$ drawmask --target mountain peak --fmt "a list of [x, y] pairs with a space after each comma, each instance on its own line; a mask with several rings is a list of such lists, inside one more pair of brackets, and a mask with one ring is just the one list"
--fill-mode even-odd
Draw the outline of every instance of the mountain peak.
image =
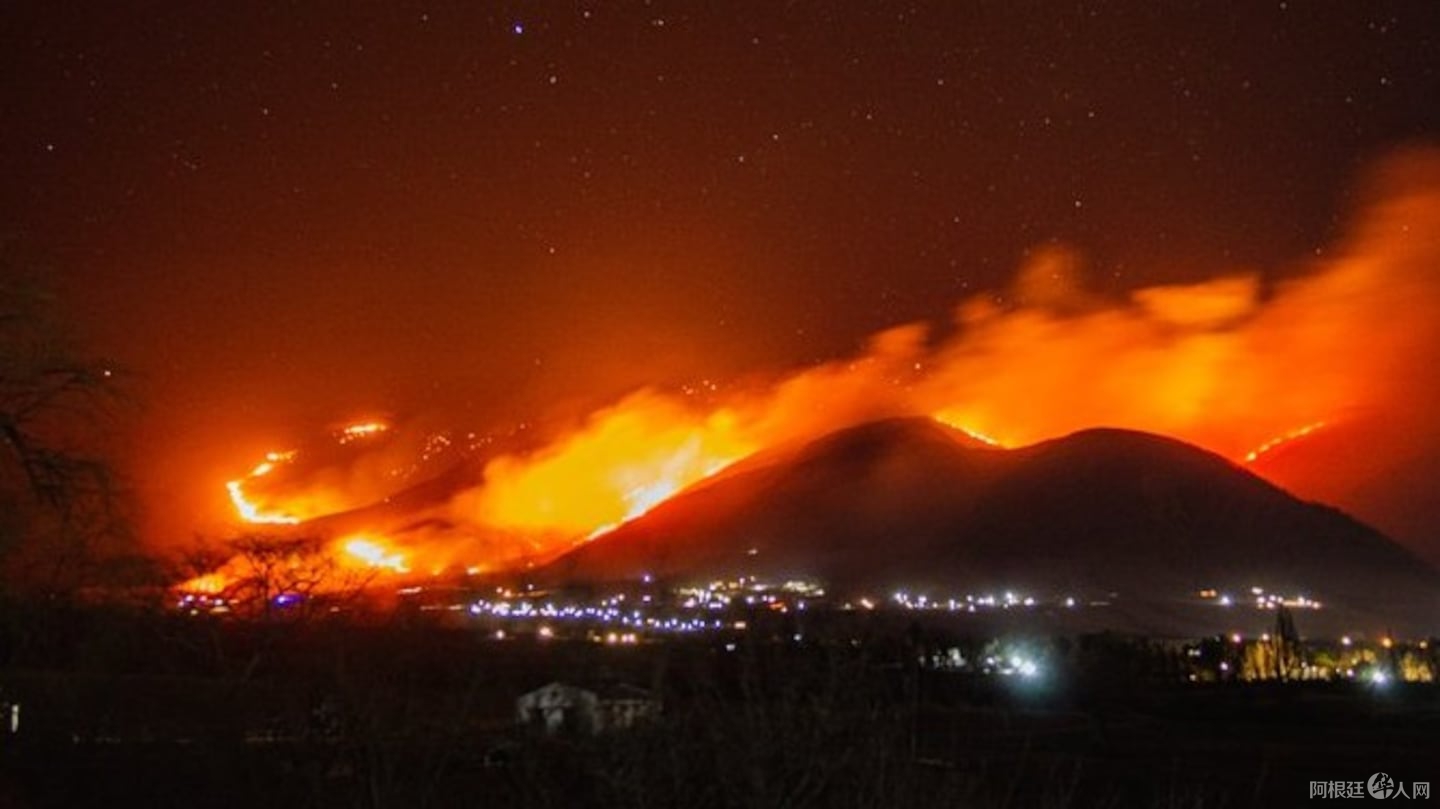
[[951, 592], [1010, 586], [1052, 591], [1061, 588], [1123, 593], [1127, 598], [1159, 603], [1189, 596], [1201, 588], [1266, 584], [1365, 609], [1396, 610], [1440, 606], [1440, 575], [1374, 531], [1334, 510], [1300, 501], [1219, 456], [1172, 439], [1127, 430], [1093, 429], [1021, 449], [997, 451], [929, 419], [905, 418], [878, 421], [838, 431], [678, 495], [652, 512], [568, 554], [541, 572], [551, 581], [637, 578], [643, 570], [665, 579], [701, 581], [732, 575], [806, 576], [838, 588], [875, 593], [913, 584]]

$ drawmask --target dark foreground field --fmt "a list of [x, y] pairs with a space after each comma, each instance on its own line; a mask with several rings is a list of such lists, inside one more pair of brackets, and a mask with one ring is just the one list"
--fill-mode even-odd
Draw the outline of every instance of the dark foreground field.
[[[20, 732], [0, 737], [0, 806], [368, 806], [769, 806], [1188, 807], [1283, 806], [1308, 802], [1310, 781], [1362, 781], [1381, 770], [1408, 784], [1440, 775], [1440, 690], [1427, 686], [1358, 687], [1350, 684], [1186, 685], [1116, 663], [1060, 666], [1031, 681], [951, 673], [916, 666], [912, 637], [882, 633], [847, 642], [716, 637], [618, 648], [584, 641], [518, 639], [430, 626], [252, 626], [91, 617], [81, 629], [13, 634], [0, 675], [0, 699], [22, 704]], [[515, 697], [550, 680], [628, 682], [651, 690], [663, 704], [659, 718], [622, 732], [548, 735], [515, 726]]]

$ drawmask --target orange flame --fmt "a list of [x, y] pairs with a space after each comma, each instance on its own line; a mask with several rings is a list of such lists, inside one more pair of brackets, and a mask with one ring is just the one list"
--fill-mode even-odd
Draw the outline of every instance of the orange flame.
[[243, 521], [254, 524], [287, 525], [297, 524], [301, 521], [292, 515], [265, 511], [248, 499], [243, 488], [246, 481], [266, 476], [276, 469], [278, 465], [288, 463], [296, 457], [296, 451], [269, 452], [261, 463], [257, 464], [246, 477], [226, 482], [226, 488], [230, 499], [238, 515]]
[[389, 425], [379, 421], [369, 421], [349, 425], [342, 428], [337, 432], [337, 438], [340, 444], [347, 444], [357, 440], [376, 436], [389, 430]]
[[1246, 463], [1351, 414], [1422, 411], [1410, 380], [1425, 379], [1440, 350], [1440, 152], [1400, 161], [1352, 233], [1301, 274], [1271, 284], [1256, 272], [1233, 273], [1198, 282], [1136, 289], [1116, 300], [1088, 289], [1081, 260], [1073, 251], [1051, 247], [1034, 252], [1009, 290], [961, 302], [953, 334], [939, 340], [927, 323], [902, 326], [877, 335], [858, 357], [802, 370], [770, 386], [718, 393], [714, 410], [695, 409], [685, 397], [646, 392], [625, 399], [530, 456], [504, 456], [489, 464], [482, 488], [458, 500], [454, 512], [477, 523], [560, 539], [590, 535], [637, 516], [677, 491], [754, 451], [882, 416], [929, 414], [992, 447], [1020, 447], [1092, 427], [1118, 427], [1169, 435]]
[[591, 418], [586, 428], [528, 458], [507, 456], [496, 459], [486, 468], [486, 485], [462, 506], [475, 511], [483, 524], [524, 532], [553, 533], [571, 537], [583, 536], [640, 516], [678, 491], [714, 473], [758, 448], [740, 432], [733, 415], [723, 409], [709, 415], [697, 414], [665, 398], [641, 394]]
[[359, 535], [340, 540], [339, 545], [350, 557], [372, 568], [386, 569], [398, 573], [408, 573], [410, 569], [403, 554], [391, 549], [385, 541], [369, 535]]
[[[726, 392], [707, 385], [708, 406], [687, 395], [642, 390], [589, 417], [531, 453], [496, 456], [485, 468], [483, 484], [454, 498], [445, 517], [477, 536], [504, 538], [471, 552], [474, 563], [497, 567], [527, 553], [555, 551], [640, 516], [673, 495], [754, 452], [883, 416], [929, 414], [992, 447], [1019, 447], [1091, 427], [1121, 427], [1168, 435], [1247, 463], [1353, 414], [1380, 414], [1417, 423], [1428, 421], [1440, 393], [1426, 388], [1440, 355], [1440, 153], [1399, 162], [1388, 176], [1390, 184], [1346, 238], [1301, 272], [1272, 281], [1255, 272], [1233, 273], [1197, 283], [1150, 287], [1109, 298], [1086, 287], [1081, 259], [1067, 249], [1045, 248], [1030, 257], [1010, 289], [960, 302], [953, 329], [941, 337], [926, 323], [883, 331], [859, 356], [802, 370], [768, 384]], [[276, 460], [229, 484], [236, 508], [247, 521], [291, 522], [313, 509], [261, 510], [245, 499], [244, 484], [269, 472]], [[407, 558], [382, 545], [343, 550], [386, 571], [407, 566], [427, 550], [406, 536]], [[362, 422], [339, 431], [342, 443], [385, 431], [383, 422]]]
[[217, 595], [222, 593], [233, 584], [231, 577], [219, 571], [215, 571], [197, 576], [182, 583], [175, 588], [180, 592], [201, 595]]
[[934, 415], [935, 420], [944, 424], [979, 442], [995, 448], [1006, 448], [1006, 444], [990, 435], [979, 431], [967, 425], [967, 421], [964, 417], [953, 411], [946, 410]]
[[1316, 421], [1283, 433], [1268, 440], [1246, 454], [1244, 459], [1246, 463], [1254, 463], [1262, 456], [1280, 447], [1309, 435], [1327, 426], [1326, 421]]

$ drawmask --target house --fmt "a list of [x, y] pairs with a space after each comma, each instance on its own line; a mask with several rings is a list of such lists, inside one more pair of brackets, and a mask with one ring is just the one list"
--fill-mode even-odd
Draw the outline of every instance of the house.
[[607, 683], [582, 686], [558, 682], [552, 682], [519, 697], [516, 701], [517, 722], [522, 726], [536, 729], [548, 734], [563, 732], [595, 734], [631, 728], [638, 723], [659, 716], [660, 701], [645, 689], [621, 683]]

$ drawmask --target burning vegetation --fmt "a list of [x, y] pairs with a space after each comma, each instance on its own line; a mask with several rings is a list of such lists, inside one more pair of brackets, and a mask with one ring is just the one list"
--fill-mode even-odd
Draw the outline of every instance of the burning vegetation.
[[[1430, 371], [1439, 363], [1440, 155], [1412, 152], [1383, 165], [1349, 234], [1296, 272], [1271, 281], [1257, 272], [1231, 274], [1194, 284], [1137, 289], [1116, 300], [1090, 289], [1079, 256], [1063, 247], [1047, 247], [1030, 255], [1010, 289], [963, 300], [948, 328], [911, 323], [877, 334], [862, 353], [755, 384], [636, 392], [521, 450], [485, 454], [478, 441], [445, 455], [446, 462], [477, 464], [480, 481], [425, 507], [423, 518], [334, 537], [327, 546], [340, 561], [372, 571], [400, 574], [446, 568], [495, 569], [542, 560], [605, 533], [753, 454], [876, 418], [924, 413], [996, 449], [1021, 447], [1093, 426], [1112, 426], [1164, 434], [1205, 448], [1266, 473], [1261, 460], [1281, 447], [1354, 422], [1384, 422], [1373, 451], [1380, 454], [1417, 442], [1434, 444]], [[292, 451], [271, 452], [247, 474], [226, 484], [237, 518], [246, 524], [287, 528], [388, 500], [424, 475], [398, 461], [396, 448], [435, 450], [437, 435], [395, 441], [404, 431], [385, 421], [369, 420], [340, 427], [331, 436], [348, 460], [307, 476], [304, 456]], [[1309, 476], [1332, 473], [1308, 469], [1279, 483], [1304, 491]], [[185, 585], [197, 593], [214, 585], [209, 575]]]

